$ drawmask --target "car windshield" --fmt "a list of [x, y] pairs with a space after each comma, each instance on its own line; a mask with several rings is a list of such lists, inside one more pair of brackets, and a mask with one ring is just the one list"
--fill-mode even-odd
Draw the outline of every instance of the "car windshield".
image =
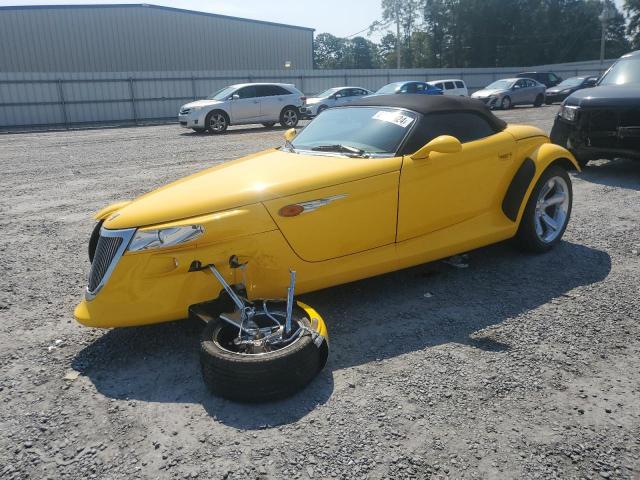
[[206, 99], [211, 100], [223, 100], [225, 99], [234, 92], [237, 88], [235, 87], [226, 87], [206, 97]]
[[488, 90], [499, 89], [507, 89], [511, 87], [511, 86], [514, 82], [511, 80], [497, 80], [486, 87], [484, 88]]
[[572, 77], [563, 81], [555, 87], [559, 89], [565, 88], [569, 88], [581, 85], [585, 78], [581, 77]]
[[337, 88], [331, 88], [317, 95], [314, 96], [318, 98], [323, 98], [328, 97], [339, 91], [341, 87]]
[[605, 74], [597, 85], [619, 85], [640, 83], [640, 58], [634, 57], [635, 58], [622, 59], [615, 63]]
[[362, 155], [395, 155], [404, 139], [416, 121], [417, 115], [410, 111], [383, 107], [345, 107], [326, 110], [301, 131], [291, 142], [291, 146], [297, 150], [334, 152], [339, 153], [354, 153]]
[[399, 87], [399, 84], [395, 83], [391, 83], [380, 88], [376, 93], [379, 94], [394, 94]]

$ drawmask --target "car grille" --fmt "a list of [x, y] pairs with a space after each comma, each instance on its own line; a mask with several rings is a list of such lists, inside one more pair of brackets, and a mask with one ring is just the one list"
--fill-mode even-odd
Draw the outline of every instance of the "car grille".
[[88, 288], [91, 292], [95, 291], [103, 278], [107, 270], [114, 258], [123, 240], [121, 237], [109, 237], [101, 236], [98, 241], [89, 276]]
[[184, 109], [180, 109], [179, 114], [181, 115], [185, 115], [190, 113], [191, 109], [187, 108], [182, 108]]
[[118, 230], [111, 230], [103, 228], [100, 233], [89, 274], [86, 297], [90, 301], [107, 281], [113, 270], [126, 249], [136, 230], [135, 228]]
[[620, 109], [598, 109], [585, 111], [585, 117], [582, 121], [586, 128], [589, 146], [597, 148], [614, 148], [631, 149], [636, 150], [640, 149], [640, 108], [622, 108]]

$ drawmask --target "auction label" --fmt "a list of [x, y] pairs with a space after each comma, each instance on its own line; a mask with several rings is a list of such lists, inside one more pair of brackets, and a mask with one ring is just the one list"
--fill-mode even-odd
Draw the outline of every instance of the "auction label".
[[412, 123], [414, 119], [410, 117], [397, 112], [385, 111], [379, 111], [371, 118], [395, 124], [403, 128], [407, 128]]

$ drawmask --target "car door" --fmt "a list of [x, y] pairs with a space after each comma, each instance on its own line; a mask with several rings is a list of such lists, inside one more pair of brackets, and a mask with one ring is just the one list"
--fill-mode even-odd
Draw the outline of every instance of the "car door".
[[526, 89], [526, 82], [524, 79], [520, 79], [515, 82], [512, 92], [512, 104], [519, 104], [526, 103], [528, 100], [527, 96], [528, 96]]
[[251, 85], [239, 89], [232, 95], [232, 99], [230, 103], [231, 119], [231, 123], [246, 123], [250, 121], [259, 119], [260, 115], [260, 100], [256, 97], [257, 93], [255, 86]]
[[306, 171], [314, 171], [318, 176], [331, 178], [328, 186], [267, 201], [265, 205], [273, 219], [291, 247], [300, 258], [308, 262], [318, 262], [345, 256], [395, 243], [398, 199], [398, 183], [402, 158], [350, 158], [334, 156], [306, 156], [296, 155], [292, 167]]
[[342, 89], [337, 92], [334, 95], [335, 98], [333, 107], [334, 106], [336, 106], [343, 105], [350, 102], [351, 101], [350, 94], [350, 89]]
[[462, 152], [447, 154], [432, 152], [427, 159], [414, 160], [409, 156], [404, 156], [400, 182], [397, 241], [400, 242], [452, 226], [494, 211], [499, 211], [502, 200], [516, 167], [514, 162], [516, 143], [512, 135], [506, 132], [496, 132], [484, 118], [474, 113], [431, 114], [421, 121], [427, 122], [429, 134], [425, 139], [425, 143], [440, 135], [453, 135], [462, 142]]
[[259, 119], [265, 121], [277, 119], [277, 104], [278, 102], [276, 94], [277, 93], [271, 85], [256, 85], [256, 100], [258, 100], [260, 106]]

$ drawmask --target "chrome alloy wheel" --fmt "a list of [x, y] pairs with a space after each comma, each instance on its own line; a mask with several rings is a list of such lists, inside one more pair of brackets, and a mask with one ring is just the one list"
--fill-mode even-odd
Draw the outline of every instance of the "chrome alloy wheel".
[[290, 127], [291, 127], [296, 125], [298, 120], [298, 116], [296, 112], [292, 109], [287, 109], [283, 114], [283, 119], [285, 126]]
[[540, 190], [537, 198], [534, 218], [536, 234], [541, 242], [546, 243], [551, 243], [562, 233], [567, 221], [570, 202], [570, 193], [569, 188], [565, 180], [559, 176], [555, 176], [550, 178]]
[[225, 131], [227, 125], [227, 121], [225, 116], [221, 113], [215, 113], [210, 116], [209, 122], [209, 126], [212, 131], [217, 132], [221, 132]]

